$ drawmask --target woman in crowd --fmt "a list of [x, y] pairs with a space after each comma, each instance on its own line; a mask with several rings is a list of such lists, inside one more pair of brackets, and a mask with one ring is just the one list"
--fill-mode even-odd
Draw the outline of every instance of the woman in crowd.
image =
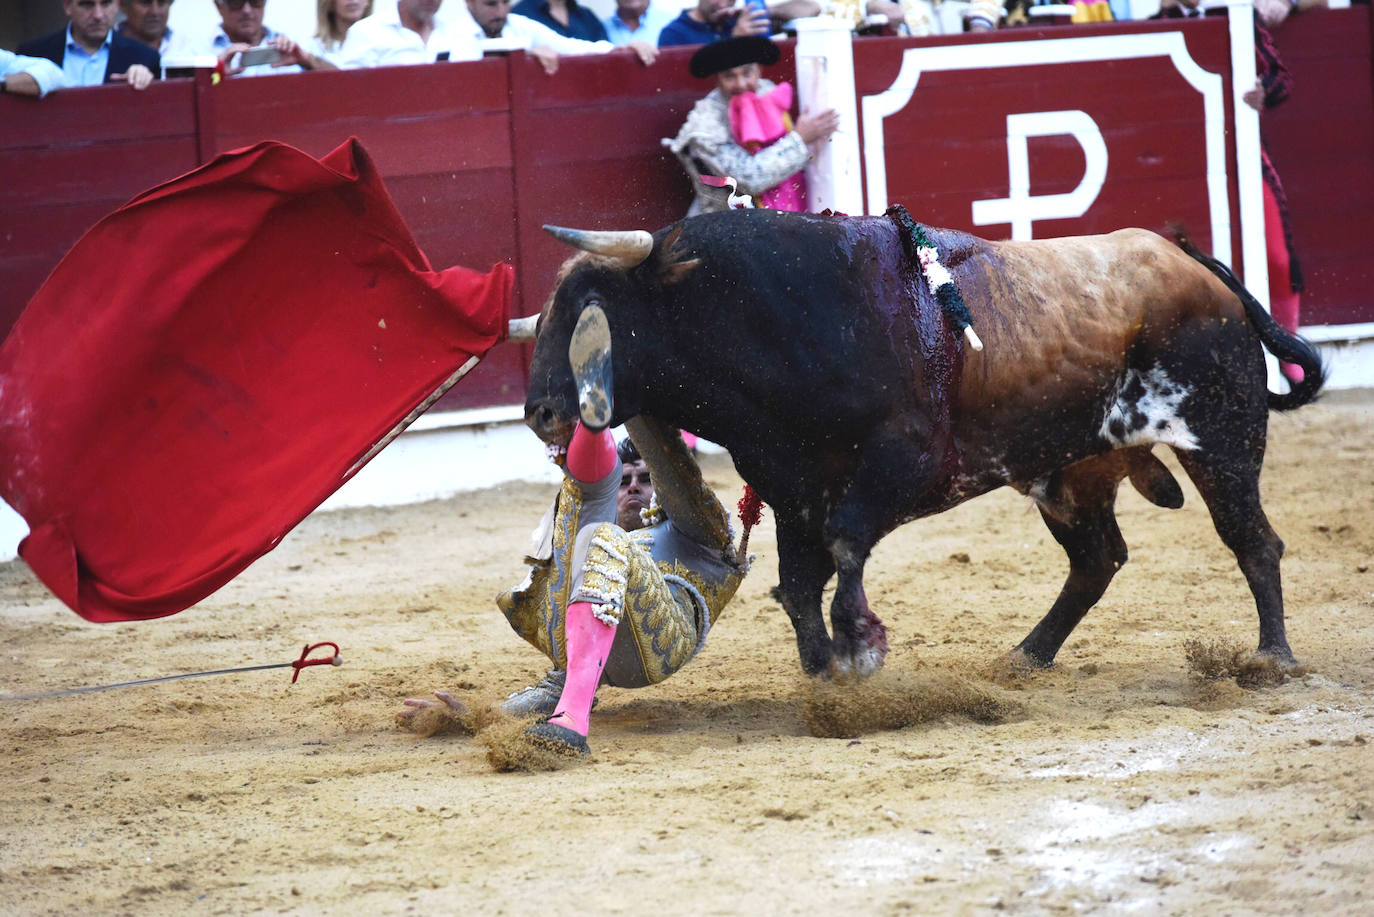
[[317, 32], [306, 44], [307, 50], [333, 64], [338, 65], [336, 58], [342, 48], [348, 29], [357, 21], [372, 14], [374, 0], [316, 0], [317, 10]]

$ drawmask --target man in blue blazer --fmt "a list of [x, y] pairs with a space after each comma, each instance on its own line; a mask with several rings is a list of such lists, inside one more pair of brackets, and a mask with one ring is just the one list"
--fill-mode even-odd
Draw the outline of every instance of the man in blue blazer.
[[161, 74], [160, 56], [156, 50], [123, 36], [113, 29], [118, 9], [118, 0], [63, 0], [64, 9], [69, 19], [68, 29], [19, 45], [19, 53], [49, 59], [62, 68], [69, 86], [88, 86], [111, 82], [126, 82], [136, 89], [143, 89]]

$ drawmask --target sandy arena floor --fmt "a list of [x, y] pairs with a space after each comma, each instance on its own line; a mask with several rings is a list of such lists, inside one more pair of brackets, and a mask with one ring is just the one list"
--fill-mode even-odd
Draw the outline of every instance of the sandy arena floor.
[[[1289, 547], [1284, 564], [1290, 640], [1310, 674], [1258, 690], [1193, 674], [1184, 646], [1198, 636], [1252, 648], [1258, 631], [1250, 595], [1185, 477], [1186, 507], [1161, 511], [1123, 487], [1118, 513], [1133, 557], [1048, 671], [1020, 680], [996, 677], [989, 663], [1015, 644], [1050, 606], [1067, 565], [1029, 502], [1006, 490], [901, 530], [881, 544], [869, 567], [869, 596], [890, 629], [889, 683], [965, 686], [1006, 710], [997, 723], [949, 713], [916, 725], [849, 738], [812, 737], [789, 622], [767, 595], [777, 576], [770, 514], [752, 540], [759, 562], [698, 659], [666, 684], [636, 692], [604, 690], [593, 723], [591, 761], [556, 773], [494, 773], [480, 737], [417, 737], [392, 725], [402, 698], [444, 687], [476, 702], [498, 698], [543, 674], [546, 662], [508, 630], [491, 597], [521, 577], [518, 555], [551, 490], [525, 484], [414, 506], [315, 515], [251, 570], [198, 607], [167, 620], [117, 626], [87, 624], [59, 604], [20, 562], [0, 565], [1, 694], [13, 694], [292, 659], [307, 641], [340, 642], [346, 665], [309, 669], [290, 687], [289, 669], [207, 678], [58, 699], [0, 702], [5, 775], [0, 795], [0, 906], [8, 914], [767, 914], [856, 912], [866, 914], [1370, 914], [1374, 901], [1374, 391], [1339, 393], [1293, 415], [1273, 416], [1264, 491], [1269, 516]], [[707, 476], [732, 503], [741, 483], [723, 456], [706, 459]]]

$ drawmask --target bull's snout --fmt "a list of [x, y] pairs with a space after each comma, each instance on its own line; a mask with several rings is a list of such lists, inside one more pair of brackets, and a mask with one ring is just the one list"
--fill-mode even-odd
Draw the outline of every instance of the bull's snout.
[[562, 416], [552, 403], [546, 400], [527, 402], [525, 409], [525, 423], [543, 442], [566, 445], [571, 437], [573, 423]]

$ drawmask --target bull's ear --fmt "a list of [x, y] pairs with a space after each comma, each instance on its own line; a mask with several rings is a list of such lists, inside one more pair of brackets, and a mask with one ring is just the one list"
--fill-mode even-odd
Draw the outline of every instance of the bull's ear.
[[664, 265], [660, 272], [661, 282], [665, 285], [673, 285], [687, 277], [701, 262], [701, 258], [695, 258], [684, 261], [679, 261]]
[[700, 264], [701, 258], [688, 258], [678, 245], [684, 228], [679, 224], [668, 234], [660, 248], [660, 280], [665, 286], [678, 283]]

